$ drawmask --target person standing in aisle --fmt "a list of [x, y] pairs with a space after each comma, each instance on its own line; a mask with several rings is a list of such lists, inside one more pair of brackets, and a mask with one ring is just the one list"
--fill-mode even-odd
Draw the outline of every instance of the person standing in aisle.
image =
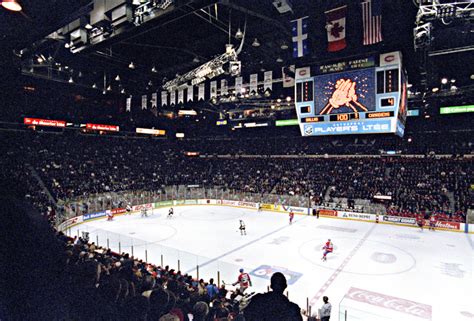
[[332, 305], [328, 302], [328, 297], [324, 295], [323, 300], [324, 303], [320, 310], [320, 320], [323, 321], [329, 321], [330, 319]]

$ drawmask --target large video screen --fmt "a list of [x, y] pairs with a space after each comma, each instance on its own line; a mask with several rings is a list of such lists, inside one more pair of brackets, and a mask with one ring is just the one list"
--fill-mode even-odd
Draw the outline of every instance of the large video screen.
[[[333, 64], [331, 69], [323, 68], [316, 69], [319, 74], [310, 77], [307, 66], [301, 77], [296, 79], [295, 93], [297, 113], [301, 132], [303, 136], [392, 133], [402, 136], [404, 131], [406, 114], [406, 79], [401, 68], [401, 55], [397, 52], [390, 55], [393, 59], [380, 59], [379, 65], [373, 63], [370, 67], [366, 64], [340, 63]], [[338, 69], [339, 65], [347, 67]], [[376, 61], [371, 59], [364, 60]]]
[[323, 115], [366, 112], [367, 111], [375, 111], [375, 68], [358, 70], [318, 76], [314, 78], [315, 91], [316, 95], [314, 101], [316, 114]]

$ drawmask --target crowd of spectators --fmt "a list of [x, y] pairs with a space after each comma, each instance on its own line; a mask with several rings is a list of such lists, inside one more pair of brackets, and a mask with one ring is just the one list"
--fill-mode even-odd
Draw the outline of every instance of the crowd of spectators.
[[[0, 152], [5, 155], [2, 174], [7, 181], [17, 181], [23, 191], [42, 212], [54, 213], [52, 201], [113, 191], [147, 190], [156, 191], [165, 186], [185, 185], [218, 186], [225, 189], [245, 192], [311, 196], [330, 202], [334, 199], [361, 200], [374, 201], [374, 195], [390, 196], [392, 200], [385, 204], [388, 214], [410, 216], [420, 213], [438, 213], [440, 217], [461, 221], [472, 204], [473, 158], [457, 156], [439, 158], [432, 154], [415, 157], [382, 157], [375, 149], [370, 156], [326, 156], [312, 157], [304, 154], [308, 152], [291, 154], [290, 149], [301, 150], [310, 145], [306, 139], [301, 147], [296, 138], [277, 141], [272, 138], [266, 143], [262, 139], [182, 141], [157, 140], [142, 138], [133, 138], [90, 136], [72, 133], [56, 134], [40, 134], [33, 132], [1, 132], [2, 138], [6, 143]], [[339, 155], [336, 149], [358, 151], [360, 146], [353, 147], [343, 144], [341, 138], [332, 139], [322, 138], [321, 152], [326, 152], [325, 147], [331, 145], [325, 154], [332, 153]], [[272, 146], [267, 150], [270, 154], [256, 154], [257, 146]], [[202, 157], [189, 157], [185, 155], [186, 150], [200, 153]], [[51, 198], [37, 182], [42, 181], [52, 196]], [[372, 146], [388, 138], [372, 138]], [[235, 154], [222, 152], [227, 148], [240, 150]], [[287, 150], [287, 155], [278, 156], [282, 150]]]

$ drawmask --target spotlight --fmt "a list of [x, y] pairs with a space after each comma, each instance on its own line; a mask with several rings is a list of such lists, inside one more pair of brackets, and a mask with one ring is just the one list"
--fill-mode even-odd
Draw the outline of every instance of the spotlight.
[[283, 59], [280, 57], [279, 56], [276, 60], [276, 62], [281, 63], [283, 62]]
[[457, 86], [453, 85], [451, 85], [450, 90], [452, 91], [456, 91], [458, 89]]
[[153, 66], [151, 70], [151, 72], [156, 73], [157, 73], [157, 70], [155, 66]]
[[287, 102], [289, 102], [293, 99], [289, 96], [287, 96], [286, 99]]
[[1, 3], [1, 4], [5, 9], [17, 12], [21, 11], [22, 9], [21, 5], [15, 0], [3, 0]]
[[289, 48], [287, 44], [285, 43], [283, 43], [280, 48], [283, 50], [285, 50]]
[[432, 87], [432, 92], [434, 93], [439, 91], [439, 88], [438, 87], [434, 87], [433, 89]]
[[92, 86], [92, 88], [97, 89], [97, 85], [95, 82]]
[[198, 57], [194, 57], [193, 60], [194, 63], [199, 63], [200, 61]]
[[110, 84], [107, 88], [107, 91], [111, 91], [112, 90], [112, 86]]
[[243, 34], [240, 28], [241, 27], [239, 27], [235, 35], [236, 40], [237, 39], [241, 39], [243, 38]]
[[261, 45], [257, 38], [255, 38], [252, 44], [253, 47], [259, 47]]
[[121, 92], [123, 94], [125, 94], [125, 89], [122, 89]]
[[456, 78], [455, 80], [454, 78], [450, 80], [451, 83], [455, 83], [456, 82]]
[[447, 84], [448, 83], [448, 79], [446, 78], [442, 78], [441, 81], [442, 84]]
[[128, 67], [131, 69], [135, 69], [135, 66], [133, 62], [131, 62]]
[[115, 77], [115, 81], [120, 81], [120, 76], [118, 75]]
[[69, 83], [73, 83], [74, 81], [72, 77], [73, 76], [71, 76], [68, 81]]

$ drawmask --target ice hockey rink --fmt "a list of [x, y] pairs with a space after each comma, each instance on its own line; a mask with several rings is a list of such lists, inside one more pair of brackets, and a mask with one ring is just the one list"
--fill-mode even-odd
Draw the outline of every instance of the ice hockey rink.
[[[331, 320], [345, 320], [347, 312], [347, 320], [474, 320], [473, 290], [474, 238], [472, 234], [438, 231], [420, 230], [415, 228], [309, 216], [297, 214], [291, 226], [286, 214], [230, 207], [228, 206], [176, 206], [174, 215], [171, 219], [167, 218], [168, 208], [155, 209], [148, 217], [142, 218], [139, 213], [117, 216], [110, 222], [104, 218], [85, 222], [72, 228], [71, 236], [89, 232], [90, 241], [117, 251], [127, 252], [157, 265], [163, 264], [196, 276], [199, 269], [199, 277], [207, 281], [212, 277], [217, 281], [219, 271], [220, 280], [229, 283], [236, 282], [240, 267], [250, 274], [253, 284], [251, 291], [266, 292], [271, 274], [277, 271], [283, 272], [287, 277], [289, 298], [305, 310], [308, 301], [314, 311], [322, 305], [322, 295], [328, 296], [333, 308]], [[322, 247], [329, 237], [334, 244], [334, 254], [329, 254], [326, 262], [321, 261]], [[239, 220], [244, 220], [247, 228], [247, 235], [240, 235]]]

